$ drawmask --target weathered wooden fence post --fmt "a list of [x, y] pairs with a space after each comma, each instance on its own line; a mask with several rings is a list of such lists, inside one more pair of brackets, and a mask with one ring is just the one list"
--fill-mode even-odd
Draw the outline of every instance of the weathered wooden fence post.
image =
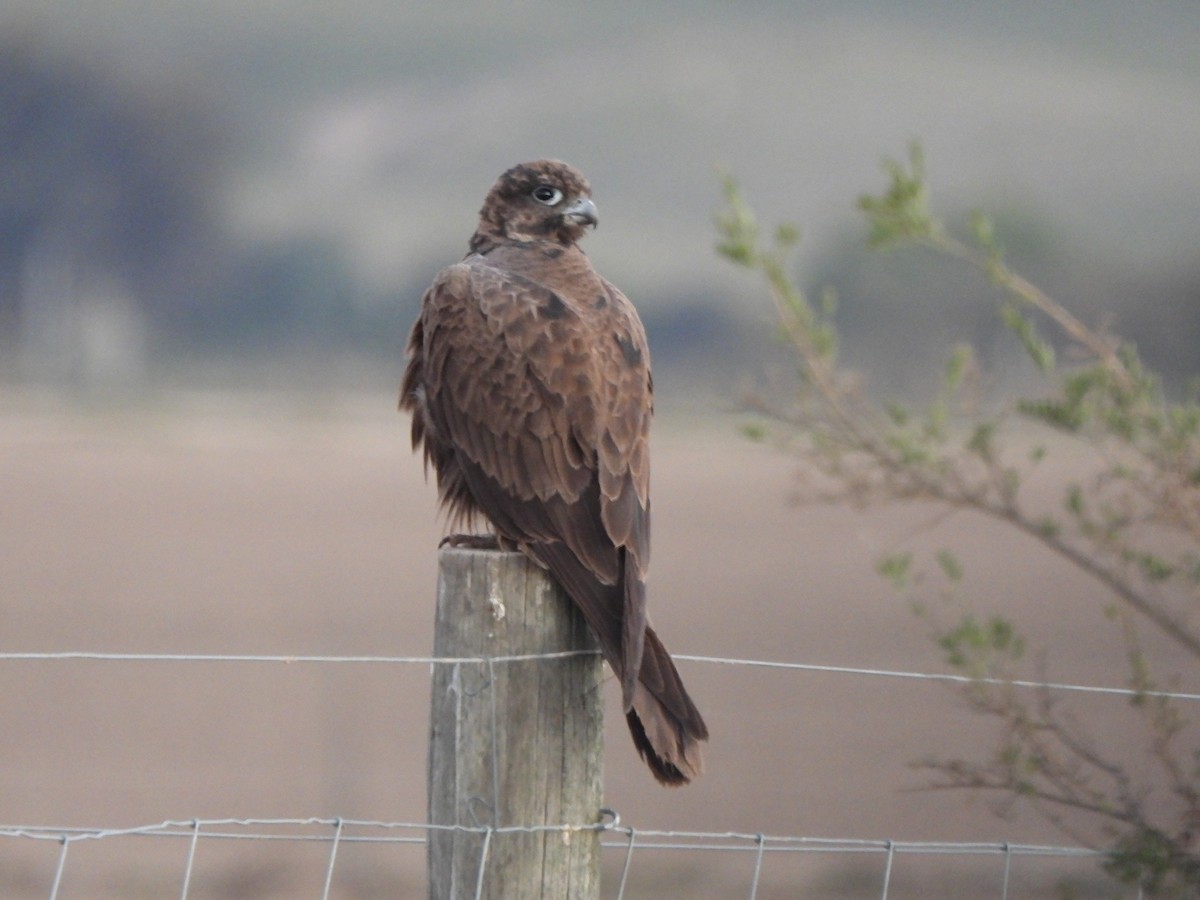
[[520, 554], [445, 548], [440, 553], [434, 652], [435, 657], [502, 657], [570, 651], [592, 651], [560, 658], [488, 663], [437, 663], [433, 671], [428, 783], [430, 824], [486, 830], [430, 830], [427, 857], [430, 900], [525, 900], [529, 898], [592, 900], [599, 896], [599, 831], [503, 831], [507, 827], [597, 823], [602, 799], [602, 668], [594, 639], [575, 608], [551, 579]]

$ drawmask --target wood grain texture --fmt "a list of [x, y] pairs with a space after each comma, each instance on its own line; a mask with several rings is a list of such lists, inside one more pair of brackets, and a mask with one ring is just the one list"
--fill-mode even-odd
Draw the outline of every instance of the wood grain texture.
[[[602, 799], [602, 663], [599, 653], [559, 659], [488, 663], [450, 663], [434, 665], [429, 754], [429, 821], [435, 825], [455, 825], [469, 828], [596, 823]], [[579, 611], [543, 571], [521, 554], [446, 548], [440, 552], [434, 655], [438, 657], [497, 657], [599, 648]], [[599, 832], [492, 832], [484, 859], [484, 832], [431, 829], [428, 847], [429, 897], [433, 900], [473, 899], [484, 862], [481, 898], [517, 900], [528, 898], [594, 898], [599, 896]]]

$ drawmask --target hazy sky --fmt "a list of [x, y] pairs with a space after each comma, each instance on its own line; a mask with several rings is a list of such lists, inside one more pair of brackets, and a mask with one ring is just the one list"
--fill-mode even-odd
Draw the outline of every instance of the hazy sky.
[[765, 220], [797, 219], [811, 254], [846, 233], [858, 194], [881, 187], [880, 159], [903, 155], [910, 139], [923, 140], [934, 185], [948, 205], [1024, 206], [1060, 227], [1071, 242], [1144, 262], [1195, 258], [1200, 214], [1200, 7], [1191, 1], [1138, 3], [738, 3], [483, 3], [275, 0], [251, 4], [232, 0], [1, 0], [0, 28], [23, 28], [47, 46], [69, 48], [148, 90], [185, 90], [201, 97], [230, 130], [235, 153], [222, 203], [236, 227], [253, 236], [312, 233], [335, 238], [378, 286], [418, 280], [462, 249], [484, 192], [498, 172], [521, 159], [556, 155], [577, 164], [592, 180], [603, 226], [589, 242], [591, 253], [613, 277], [653, 293], [732, 277], [711, 252], [719, 168], [736, 173]]

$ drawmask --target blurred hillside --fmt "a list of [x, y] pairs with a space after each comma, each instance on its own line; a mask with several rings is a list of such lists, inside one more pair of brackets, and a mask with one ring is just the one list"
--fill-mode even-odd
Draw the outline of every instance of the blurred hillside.
[[905, 257], [864, 257], [852, 207], [857, 194], [880, 185], [879, 160], [921, 138], [944, 207], [985, 204], [1006, 214], [1012, 258], [1051, 290], [1138, 340], [1152, 365], [1189, 375], [1200, 330], [1200, 153], [1200, 13], [1192, 2], [1056, 4], [1013, 2], [976, 8], [932, 0], [900, 6], [880, 2], [521, 4], [272, 3], [3, 0], [0, 4], [0, 378], [9, 383], [141, 389], [180, 382], [391, 384], [422, 289], [437, 269], [461, 255], [483, 195], [497, 173], [520, 159], [556, 155], [576, 163], [592, 180], [603, 225], [586, 246], [600, 269], [638, 302], [651, 333], [665, 408], [703, 384], [723, 395], [730, 379], [758, 364], [768, 316], [762, 297], [711, 253], [719, 168], [736, 173], [764, 220], [795, 219], [809, 229], [801, 262], [814, 289], [831, 282], [839, 291], [847, 351], [878, 383], [915, 388], [931, 352], [949, 340], [997, 341], [986, 286], [918, 274]]

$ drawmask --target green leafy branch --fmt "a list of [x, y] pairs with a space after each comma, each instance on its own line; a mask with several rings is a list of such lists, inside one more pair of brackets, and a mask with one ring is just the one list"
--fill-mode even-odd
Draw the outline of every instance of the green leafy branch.
[[[1155, 891], [1200, 889], [1200, 768], [1200, 756], [1181, 747], [1186, 728], [1175, 704], [1158, 694], [1137, 637], [1136, 620], [1148, 623], [1200, 660], [1200, 633], [1192, 615], [1200, 598], [1200, 407], [1168, 401], [1157, 378], [1143, 367], [1134, 348], [1090, 327], [1008, 266], [990, 218], [977, 212], [969, 220], [970, 241], [954, 236], [933, 213], [922, 152], [914, 145], [906, 163], [887, 161], [888, 188], [858, 202], [868, 221], [870, 246], [882, 249], [915, 244], [975, 267], [1001, 290], [1000, 316], [1046, 381], [1045, 393], [1016, 401], [1014, 411], [1090, 447], [1097, 463], [1064, 491], [1060, 513], [1047, 513], [1025, 499], [1029, 473], [1047, 457], [1048, 446], [1005, 447], [1011, 413], [983, 417], [968, 409], [963, 393], [978, 369], [972, 349], [959, 346], [949, 356], [940, 390], [924, 409], [874, 402], [865, 396], [858, 378], [840, 367], [833, 297], [811, 304], [790, 275], [799, 229], [783, 225], [766, 240], [732, 178], [724, 181], [725, 208], [717, 219], [720, 254], [764, 278], [785, 340], [799, 359], [798, 390], [787, 402], [748, 397], [747, 406], [790, 436], [786, 445], [815, 477], [817, 499], [867, 503], [900, 500], [933, 500], [952, 514], [967, 510], [1001, 521], [1096, 580], [1116, 602], [1105, 609], [1119, 622], [1149, 749], [1172, 803], [1150, 805], [1151, 785], [1093, 744], [1081, 726], [1044, 694], [1032, 701], [1003, 681], [1014, 677], [1026, 647], [1014, 625], [1001, 617], [979, 618], [962, 599], [964, 571], [950, 550], [937, 554], [945, 600], [965, 608], [955, 623], [935, 625], [935, 638], [949, 665], [977, 679], [966, 692], [972, 708], [1004, 722], [1004, 736], [993, 758], [984, 762], [934, 760], [924, 763], [940, 775], [939, 787], [974, 788], [1033, 803], [1061, 827], [1072, 829], [1068, 815], [1085, 813], [1109, 823], [1114, 845], [1108, 871]], [[928, 589], [910, 553], [897, 553], [880, 562], [879, 572], [910, 595]], [[1062, 346], [1071, 348], [1072, 365], [1062, 365]], [[913, 604], [933, 621], [928, 604]]]

